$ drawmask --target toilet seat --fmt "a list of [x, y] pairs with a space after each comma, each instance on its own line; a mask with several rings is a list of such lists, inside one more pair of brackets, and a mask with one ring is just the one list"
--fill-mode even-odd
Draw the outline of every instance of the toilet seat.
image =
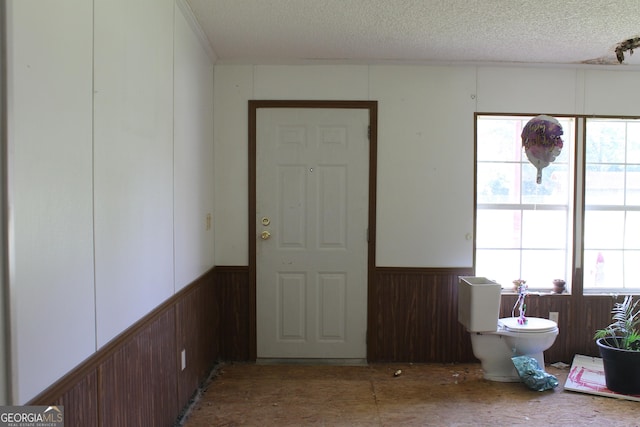
[[522, 325], [518, 323], [518, 317], [511, 317], [507, 318], [498, 319], [498, 327], [507, 331], [521, 333], [538, 333], [551, 332], [557, 329], [557, 324], [550, 320], [541, 318], [529, 317], [528, 316], [526, 324]]

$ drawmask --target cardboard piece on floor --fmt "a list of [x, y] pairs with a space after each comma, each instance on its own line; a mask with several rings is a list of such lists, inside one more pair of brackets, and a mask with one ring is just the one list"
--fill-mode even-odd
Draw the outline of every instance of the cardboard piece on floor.
[[629, 400], [640, 401], [640, 395], [627, 395], [611, 391], [606, 386], [602, 359], [583, 355], [575, 355], [571, 368], [564, 386], [565, 390], [573, 391], [602, 396], [611, 397]]

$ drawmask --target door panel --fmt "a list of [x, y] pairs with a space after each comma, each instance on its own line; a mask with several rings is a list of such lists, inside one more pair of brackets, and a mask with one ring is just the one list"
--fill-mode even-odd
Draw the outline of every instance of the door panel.
[[311, 358], [364, 359], [366, 355], [367, 246], [369, 153], [367, 133], [370, 113], [365, 109], [310, 109], [262, 108], [257, 110], [256, 125], [256, 312], [257, 358]]

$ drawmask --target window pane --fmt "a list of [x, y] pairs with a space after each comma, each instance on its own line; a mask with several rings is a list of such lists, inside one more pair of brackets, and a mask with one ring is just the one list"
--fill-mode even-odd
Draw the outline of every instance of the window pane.
[[626, 169], [626, 205], [640, 206], [640, 165], [629, 165]]
[[620, 205], [624, 204], [624, 185], [625, 179], [624, 166], [620, 165], [586, 165], [585, 180], [585, 205]]
[[563, 148], [561, 152], [555, 160], [554, 164], [568, 164], [573, 155], [575, 119], [573, 118], [557, 118], [561, 125], [563, 129], [563, 133], [562, 137], [563, 143]]
[[[640, 249], [640, 212], [635, 211], [631, 212], [627, 212], [626, 219], [625, 234], [624, 249]], [[626, 264], [630, 266], [633, 264]], [[638, 285], [640, 288], [640, 281]], [[639, 263], [635, 265], [640, 265]]]
[[640, 122], [636, 121], [628, 122], [627, 129], [627, 163], [631, 163], [640, 164]]
[[565, 249], [567, 242], [567, 215], [565, 211], [544, 211], [540, 210], [530, 211], [523, 211], [523, 221], [522, 228], [523, 232], [522, 245], [525, 248], [544, 248]]
[[636, 288], [640, 287], [640, 283], [638, 280], [637, 268], [633, 267], [640, 265], [640, 250], [636, 250], [632, 251], [625, 251], [624, 257], [625, 267], [625, 287], [630, 288]]
[[624, 121], [600, 120], [593, 119], [587, 121], [586, 148], [586, 163], [625, 163], [625, 148], [626, 126]]
[[536, 177], [537, 169], [532, 165], [526, 165], [523, 169], [523, 191], [522, 203], [535, 204], [557, 204], [568, 205], [572, 189], [569, 184], [570, 180], [568, 166], [567, 164], [557, 164], [553, 163], [542, 171], [542, 183], [536, 184]]
[[520, 175], [520, 164], [516, 163], [478, 163], [477, 168], [477, 203], [519, 203]]
[[520, 250], [476, 250], [476, 275], [482, 277], [486, 277], [500, 284], [506, 289], [512, 289], [512, 281], [520, 278]]
[[521, 212], [513, 210], [497, 210], [483, 209], [477, 211], [477, 219], [476, 248], [520, 248], [521, 220]]
[[624, 287], [623, 276], [623, 251], [601, 251], [585, 250], [584, 255], [584, 288], [620, 289]]
[[527, 285], [531, 288], [538, 288], [553, 287], [553, 279], [562, 279], [566, 280], [567, 276], [566, 272], [567, 264], [566, 254], [564, 250], [524, 250], [522, 256], [522, 279], [527, 280]]
[[514, 118], [510, 119], [501, 119], [479, 118], [477, 122], [477, 157], [478, 161], [519, 161], [522, 150], [521, 145], [522, 120]]
[[621, 249], [623, 246], [624, 230], [624, 212], [606, 211], [586, 211], [585, 216], [584, 249]]

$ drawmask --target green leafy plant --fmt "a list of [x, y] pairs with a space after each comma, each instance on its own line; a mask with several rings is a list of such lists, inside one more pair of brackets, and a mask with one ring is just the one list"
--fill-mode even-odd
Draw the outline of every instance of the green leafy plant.
[[640, 300], [633, 301], [632, 296], [627, 295], [622, 303], [616, 302], [611, 312], [613, 322], [607, 327], [596, 332], [594, 339], [605, 338], [612, 338], [605, 341], [609, 344], [618, 348], [628, 350], [640, 351], [640, 333], [638, 330], [640, 323], [640, 311], [638, 307]]

